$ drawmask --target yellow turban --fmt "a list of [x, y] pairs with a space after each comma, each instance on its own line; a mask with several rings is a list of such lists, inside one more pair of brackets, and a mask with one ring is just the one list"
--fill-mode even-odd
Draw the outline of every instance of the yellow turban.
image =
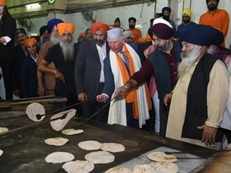
[[5, 6], [6, 4], [6, 0], [0, 0], [0, 6]]
[[24, 41], [24, 45], [27, 47], [31, 47], [37, 44], [37, 40], [35, 38], [29, 37]]
[[75, 31], [75, 25], [72, 23], [65, 22], [63, 23], [59, 23], [57, 26], [57, 28], [59, 35], [63, 35], [65, 33], [74, 33]]
[[183, 10], [183, 16], [187, 16], [191, 17], [192, 16], [192, 12], [190, 8], [187, 8]]

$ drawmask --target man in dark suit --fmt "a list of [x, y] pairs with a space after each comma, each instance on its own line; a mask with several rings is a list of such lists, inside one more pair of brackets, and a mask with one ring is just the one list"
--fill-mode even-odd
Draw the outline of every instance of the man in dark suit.
[[38, 49], [37, 40], [34, 38], [27, 38], [24, 43], [25, 45], [25, 47], [28, 52], [28, 56], [23, 59], [21, 71], [20, 75], [21, 93], [21, 97], [23, 98], [36, 97], [37, 95], [37, 64], [36, 64], [38, 56]]
[[[96, 97], [102, 90], [105, 82], [103, 69], [103, 63], [104, 59], [108, 57], [109, 49], [106, 43], [106, 32], [109, 27], [105, 24], [97, 22], [92, 25], [91, 30], [93, 34], [94, 40], [84, 41], [86, 42], [81, 43], [75, 65], [75, 79], [78, 97], [79, 101], [83, 103], [82, 108], [82, 115], [85, 119], [95, 112], [100, 108], [101, 108], [104, 103], [96, 103]], [[97, 119], [102, 122], [107, 122], [107, 110], [106, 110], [101, 112]]]
[[14, 55], [12, 63], [13, 79], [13, 93], [16, 95], [21, 97], [21, 77], [19, 72], [22, 70], [22, 65], [24, 61], [27, 57], [28, 56], [28, 52], [26, 50], [25, 45], [24, 43], [27, 37], [27, 34], [24, 28], [17, 28], [16, 31], [15, 36], [15, 40]]
[[12, 63], [12, 59], [13, 55], [12, 55], [14, 43], [14, 37], [16, 29], [16, 23], [15, 19], [11, 17], [11, 16], [8, 12], [5, 1], [0, 1], [0, 65], [2, 69], [3, 73], [4, 82], [6, 94], [6, 99], [12, 99], [12, 95], [13, 91], [12, 90], [12, 69], [11, 67]]
[[[56, 96], [67, 97], [68, 99], [68, 104], [72, 104], [76, 102], [76, 95], [74, 83], [74, 63], [76, 55], [76, 47], [75, 49], [76, 44], [73, 41], [73, 34], [75, 30], [75, 25], [71, 23], [67, 23], [63, 22], [65, 23], [60, 23], [57, 25], [57, 29], [59, 34], [60, 40], [60, 42], [49, 49], [48, 52], [47, 58], [42, 61], [39, 65], [44, 67], [40, 68], [42, 67], [39, 68], [44, 70], [43, 72], [49, 73], [55, 76], [56, 80], [55, 93]], [[48, 65], [53, 62], [55, 65], [55, 69], [48, 67]]]

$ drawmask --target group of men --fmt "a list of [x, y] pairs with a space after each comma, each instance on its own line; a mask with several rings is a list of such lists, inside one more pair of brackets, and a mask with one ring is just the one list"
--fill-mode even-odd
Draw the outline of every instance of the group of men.
[[[230, 90], [229, 85], [230, 53], [226, 50], [222, 57], [219, 53], [223, 48], [225, 39], [229, 22], [226, 12], [217, 9], [219, 0], [207, 0], [208, 12], [200, 17], [200, 25], [191, 21], [191, 12], [186, 10], [183, 19], [183, 24], [177, 29], [169, 17], [171, 8], [163, 8], [163, 16], [154, 20], [149, 30], [150, 43], [145, 51], [141, 51], [137, 45], [140, 33], [135, 27], [136, 18], [129, 18], [129, 27], [133, 35], [133, 42], [126, 40], [126, 35], [119, 25], [111, 28], [106, 23], [96, 22], [92, 23], [90, 29], [93, 39], [89, 39], [76, 43], [73, 38], [75, 24], [52, 18], [47, 24], [48, 36], [44, 36], [44, 42], [40, 42], [40, 51], [36, 48], [37, 40], [28, 37], [23, 44], [26, 49], [27, 57], [21, 68], [25, 77], [21, 82], [25, 89], [24, 93], [29, 97], [49, 94], [49, 90], [55, 86], [55, 95], [68, 98], [69, 105], [81, 102], [81, 117], [87, 118], [98, 111], [97, 121], [110, 124], [118, 124], [142, 129], [154, 115], [155, 132], [162, 136], [200, 145], [207, 146], [222, 140], [224, 133], [231, 143], [230, 132], [231, 121], [229, 122], [231, 116], [230, 107], [228, 107]], [[4, 45], [6, 36], [13, 37], [2, 34], [0, 38], [0, 53], [11, 44]], [[181, 46], [180, 53], [176, 53], [176, 44]], [[0, 33], [4, 33], [3, 29], [0, 24]], [[4, 6], [0, 1], [0, 7]], [[221, 23], [226, 21], [227, 25]]]

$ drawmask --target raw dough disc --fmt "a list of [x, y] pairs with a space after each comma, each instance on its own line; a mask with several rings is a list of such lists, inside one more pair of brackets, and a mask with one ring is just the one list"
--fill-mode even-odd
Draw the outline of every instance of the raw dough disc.
[[0, 149], [0, 157], [3, 155], [4, 151]]
[[84, 132], [82, 129], [76, 129], [78, 130], [74, 129], [66, 129], [61, 132], [65, 135], [75, 135], [80, 134]]
[[0, 134], [3, 134], [8, 132], [10, 130], [8, 128], [4, 127], [0, 127]]
[[168, 155], [163, 152], [151, 152], [147, 154], [147, 156], [150, 160], [158, 162], [176, 162], [177, 160], [176, 156], [172, 155]]
[[98, 151], [96, 152], [92, 152], [86, 155], [85, 154], [85, 159], [95, 164], [105, 164], [113, 162], [115, 160], [115, 156], [112, 154], [108, 152], [104, 151]]
[[103, 143], [101, 146], [101, 150], [110, 152], [115, 153], [121, 152], [125, 151], [125, 146], [121, 144], [117, 143]]
[[177, 164], [169, 162], [156, 162], [158, 163], [153, 163], [152, 166], [154, 168], [155, 172], [162, 173], [176, 173], [178, 172], [178, 168]]
[[99, 150], [102, 144], [100, 142], [92, 140], [87, 140], [89, 141], [85, 141], [79, 142], [78, 146], [82, 149], [85, 150], [89, 151], [94, 150]]
[[64, 170], [68, 173], [88, 173], [92, 171], [93, 169], [94, 171], [94, 164], [88, 161], [77, 160], [75, 161], [69, 162], [64, 164], [63, 167]]
[[46, 156], [45, 161], [48, 163], [54, 163], [52, 164], [63, 163], [68, 162], [74, 160], [74, 158], [75, 158], [73, 154], [65, 152], [54, 152]]
[[129, 168], [121, 167], [114, 167], [116, 168], [112, 168], [106, 171], [105, 173], [132, 173], [132, 172]]
[[45, 140], [45, 143], [49, 145], [58, 146], [62, 146], [66, 144], [69, 140], [70, 139], [59, 137], [55, 137], [57, 138], [49, 138]]

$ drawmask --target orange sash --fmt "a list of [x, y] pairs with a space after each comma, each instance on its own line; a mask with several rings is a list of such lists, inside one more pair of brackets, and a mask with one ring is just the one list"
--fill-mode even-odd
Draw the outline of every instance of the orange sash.
[[[125, 48], [124, 54], [126, 55], [128, 63], [128, 66], [129, 72], [128, 72], [127, 68], [122, 59], [117, 53], [116, 57], [117, 55], [117, 60], [119, 67], [120, 71], [122, 75], [121, 77], [124, 85], [136, 71], [135, 72], [135, 67], [134, 62], [132, 58], [132, 56], [128, 50], [126, 46], [124, 46]], [[132, 90], [134, 91], [129, 92], [129, 94], [125, 97], [126, 103], [132, 103], [132, 110], [133, 118], [135, 119], [139, 119], [139, 115], [138, 100], [138, 95], [137, 90]], [[147, 87], [145, 87], [146, 91], [146, 96], [148, 103], [148, 107], [151, 108], [151, 101], [150, 96], [148, 92]], [[130, 74], [128, 73], [130, 72]]]

